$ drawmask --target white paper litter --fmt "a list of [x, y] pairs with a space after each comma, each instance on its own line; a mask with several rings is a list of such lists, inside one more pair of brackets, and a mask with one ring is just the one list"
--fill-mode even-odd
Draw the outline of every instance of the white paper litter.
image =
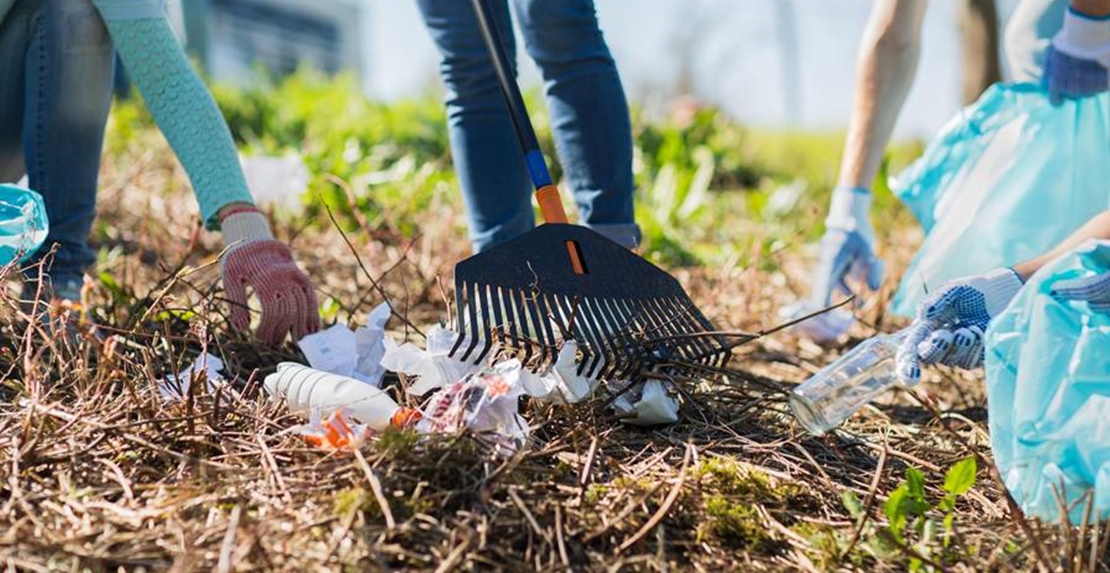
[[422, 349], [411, 343], [399, 345], [391, 338], [387, 337], [384, 342], [384, 353], [380, 362], [383, 368], [416, 378], [416, 382], [407, 388], [406, 392], [411, 395], [420, 396], [451, 383], [457, 382], [481, 369], [481, 365], [466, 363], [451, 357], [449, 353], [456, 340], [457, 333], [437, 325], [427, 335], [427, 350]]
[[636, 387], [628, 390], [615, 399], [612, 405], [617, 414], [621, 416], [621, 421], [632, 425], [647, 426], [676, 423], [678, 420], [679, 404], [677, 399], [668, 393], [663, 383], [657, 380], [649, 380]]
[[197, 358], [195, 362], [184, 370], [174, 375], [168, 376], [158, 384], [158, 391], [164, 401], [171, 401], [181, 399], [187, 396], [195, 373], [202, 373], [207, 381], [208, 392], [215, 391], [217, 383], [224, 382], [224, 377], [218, 373], [225, 367], [221, 359], [206, 352]]
[[385, 326], [391, 314], [390, 307], [384, 302], [369, 313], [366, 326], [360, 327], [353, 331], [344, 325], [338, 324], [330, 328], [307, 336], [301, 339], [298, 344], [312, 368], [318, 370], [356, 379], [376, 387], [380, 386], [381, 381], [386, 369], [382, 364], [382, 359], [385, 352]]
[[508, 451], [514, 450], [526, 441], [531, 431], [527, 422], [518, 412], [519, 398], [526, 393], [523, 383], [524, 371], [520, 362], [514, 359], [500, 363], [445, 386], [436, 392], [428, 402], [416, 427], [418, 431], [426, 433], [456, 433], [464, 429], [484, 434], [488, 438], [493, 438]]
[[589, 397], [597, 389], [598, 381], [578, 374], [577, 354], [578, 350], [577, 345], [573, 340], [566, 342], [560, 350], [553, 368], [542, 375], [537, 375], [523, 371], [523, 384], [527, 394], [533, 398], [557, 404], [575, 404]]

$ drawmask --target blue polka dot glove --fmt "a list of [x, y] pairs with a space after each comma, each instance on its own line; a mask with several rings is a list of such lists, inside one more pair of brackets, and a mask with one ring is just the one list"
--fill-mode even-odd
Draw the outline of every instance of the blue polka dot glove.
[[1069, 8], [1065, 16], [1063, 27], [1054, 37], [1046, 56], [1043, 82], [1053, 103], [1059, 103], [1068, 98], [1076, 98], [1094, 95], [1110, 90], [1110, 21], [1110, 17], [1093, 17]]
[[1012, 269], [1002, 268], [984, 275], [954, 280], [946, 284], [923, 301], [896, 358], [898, 375], [905, 384], [916, 384], [920, 379], [922, 365], [941, 364], [966, 369], [981, 367], [984, 359], [983, 336], [990, 321], [1005, 309], [1022, 287], [1022, 281]]
[[1058, 298], [1088, 303], [1092, 311], [1110, 315], [1110, 272], [1087, 277], [1057, 282], [1053, 287], [1052, 294]]

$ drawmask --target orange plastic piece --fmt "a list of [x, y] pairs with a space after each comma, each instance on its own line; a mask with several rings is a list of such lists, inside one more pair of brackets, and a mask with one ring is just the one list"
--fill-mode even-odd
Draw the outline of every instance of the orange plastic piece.
[[540, 207], [541, 213], [546, 223], [568, 223], [569, 221], [562, 204], [557, 187], [553, 185], [547, 185], [536, 191], [536, 197]]
[[390, 422], [391, 426], [398, 428], [404, 428], [412, 426], [422, 418], [421, 413], [417, 410], [412, 408], [400, 407], [393, 415]]

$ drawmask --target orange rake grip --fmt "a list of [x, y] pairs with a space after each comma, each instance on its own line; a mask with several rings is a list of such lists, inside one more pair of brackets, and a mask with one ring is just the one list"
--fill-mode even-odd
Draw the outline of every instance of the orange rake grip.
[[546, 223], [569, 223], [569, 221], [562, 204], [557, 187], [554, 185], [546, 185], [537, 190], [535, 194], [540, 207], [541, 213]]

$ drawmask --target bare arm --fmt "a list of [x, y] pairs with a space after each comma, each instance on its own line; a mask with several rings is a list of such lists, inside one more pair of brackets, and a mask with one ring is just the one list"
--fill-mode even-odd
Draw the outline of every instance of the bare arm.
[[1050, 262], [1070, 251], [1089, 239], [1110, 240], [1110, 211], [1106, 211], [1092, 219], [1053, 249], [1047, 253], [1029, 261], [1019, 264], [1013, 267], [1022, 280], [1026, 281], [1041, 268]]
[[882, 156], [900, 111], [912, 85], [920, 54], [920, 32], [928, 0], [876, 0], [860, 47], [853, 110], [838, 182], [840, 186], [865, 188], [870, 189], [878, 171]]
[[1072, 0], [1072, 8], [1091, 16], [1101, 17], [1110, 15], [1110, 0]]

